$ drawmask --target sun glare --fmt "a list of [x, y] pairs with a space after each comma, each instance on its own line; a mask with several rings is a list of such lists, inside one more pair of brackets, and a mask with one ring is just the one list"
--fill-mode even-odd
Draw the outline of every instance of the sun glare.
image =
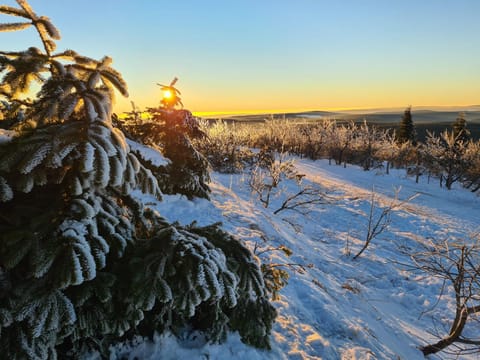
[[163, 92], [163, 98], [168, 99], [172, 98], [172, 92], [170, 90], [166, 90], [164, 91]]

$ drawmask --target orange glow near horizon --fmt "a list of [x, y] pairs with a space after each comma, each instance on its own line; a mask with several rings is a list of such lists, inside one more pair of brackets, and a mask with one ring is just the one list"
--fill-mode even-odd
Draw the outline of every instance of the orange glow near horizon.
[[[320, 86], [315, 84], [302, 89], [298, 84], [294, 84], [290, 87], [281, 85], [276, 87], [265, 82], [261, 90], [245, 86], [239, 82], [234, 84], [206, 86], [202, 84], [198, 84], [186, 79], [179, 87], [182, 92], [184, 107], [197, 116], [204, 117], [222, 117], [236, 115], [271, 114], [282, 114], [295, 112], [318, 111], [329, 111], [333, 112], [370, 110], [384, 111], [382, 110], [399, 111], [411, 105], [414, 111], [418, 109], [432, 109], [463, 108], [467, 111], [470, 106], [479, 105], [480, 82], [475, 84], [455, 83], [434, 87], [429, 84], [413, 88], [407, 84], [402, 84], [393, 89], [385, 84], [367, 84], [363, 87], [354, 87], [341, 83], [324, 83]], [[159, 99], [151, 85], [152, 89], [132, 89], [130, 100], [118, 96], [115, 108], [116, 113], [127, 112], [131, 110], [131, 99], [141, 109], [158, 105]], [[161, 95], [166, 100], [169, 96], [162, 91]]]
[[[192, 111], [192, 115], [199, 117], [222, 118], [232, 116], [255, 115], [277, 115], [318, 111], [333, 112], [360, 113], [386, 112], [390, 111], [403, 112], [410, 104], [405, 105], [393, 106], [386, 107], [378, 106], [346, 107], [324, 108], [301, 108], [279, 109], [265, 109], [249, 110], [205, 111]], [[412, 106], [413, 111], [419, 110], [448, 111], [462, 111], [467, 110], [472, 107], [476, 109], [480, 109], [480, 105], [471, 104], [455, 105], [424, 105]]]

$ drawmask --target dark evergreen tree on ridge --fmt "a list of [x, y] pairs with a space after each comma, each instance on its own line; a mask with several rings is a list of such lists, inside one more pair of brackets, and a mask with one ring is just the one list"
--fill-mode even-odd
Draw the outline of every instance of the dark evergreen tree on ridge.
[[412, 118], [411, 109], [411, 105], [405, 109], [405, 110], [401, 120], [399, 126], [396, 136], [397, 136], [397, 141], [402, 144], [408, 142], [416, 146], [416, 136], [414, 124]]
[[457, 142], [461, 140], [464, 144], [465, 143], [470, 139], [470, 132], [467, 128], [467, 123], [466, 119], [465, 114], [464, 112], [460, 112], [457, 117], [455, 121], [452, 125], [453, 136], [456, 140]]
[[[13, 31], [33, 27], [39, 34], [44, 49], [32, 47], [24, 51], [0, 51], [0, 100], [9, 105], [21, 105], [23, 115], [3, 126], [16, 133], [13, 139], [0, 144], [0, 348], [4, 357], [10, 359], [75, 358], [82, 349], [96, 349], [106, 356], [108, 344], [138, 334], [151, 336], [156, 331], [180, 329], [188, 325], [204, 329], [212, 340], [221, 340], [228, 329], [238, 331], [245, 342], [261, 347], [269, 347], [268, 335], [275, 317], [275, 311], [269, 302], [258, 261], [243, 244], [214, 225], [207, 227], [184, 227], [169, 223], [132, 197], [130, 192], [134, 187], [161, 197], [157, 180], [130, 150], [121, 131], [112, 126], [111, 113], [114, 89], [127, 96], [126, 85], [120, 74], [111, 67], [111, 60], [108, 56], [98, 61], [69, 50], [57, 53], [55, 40], [60, 38], [59, 32], [47, 17], [36, 15], [25, 0], [16, 0], [20, 7], [0, 6], [0, 13], [24, 18], [19, 22], [0, 25], [0, 31]], [[40, 85], [40, 90], [33, 100], [23, 98], [34, 81]], [[3, 106], [1, 119], [12, 119], [12, 113], [3, 113]]]

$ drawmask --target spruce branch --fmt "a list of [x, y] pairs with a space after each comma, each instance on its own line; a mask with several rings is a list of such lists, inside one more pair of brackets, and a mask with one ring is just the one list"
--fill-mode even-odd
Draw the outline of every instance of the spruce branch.
[[25, 29], [31, 26], [32, 25], [31, 23], [19, 22], [17, 23], [6, 23], [0, 24], [0, 32], [16, 31]]
[[39, 35], [44, 47], [46, 54], [50, 57], [52, 52], [55, 50], [56, 46], [55, 42], [53, 40], [60, 40], [60, 33], [47, 17], [43, 16], [40, 17], [35, 13], [26, 0], [16, 0], [17, 2], [23, 10], [23, 12], [19, 11], [15, 14], [11, 15], [21, 16], [26, 18], [30, 20], [35, 27]]
[[18, 16], [26, 18], [28, 18], [28, 15], [26, 11], [22, 9], [17, 8], [5, 5], [1, 5], [0, 8], [0, 13], [7, 15]]

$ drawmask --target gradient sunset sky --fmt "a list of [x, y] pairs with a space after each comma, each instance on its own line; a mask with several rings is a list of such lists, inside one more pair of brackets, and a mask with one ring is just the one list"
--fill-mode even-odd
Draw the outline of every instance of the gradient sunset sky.
[[[156, 82], [167, 83], [177, 75], [185, 107], [195, 112], [227, 112], [274, 111], [403, 107], [408, 105], [419, 106], [471, 105], [480, 103], [480, 0], [295, 0], [185, 0], [181, 1], [147, 0], [29, 0], [37, 14], [49, 16], [62, 33], [59, 49], [71, 48], [87, 56], [99, 58], [106, 54], [114, 58], [114, 67], [122, 73], [129, 86], [130, 99], [123, 99], [118, 95], [115, 110], [119, 112], [130, 109], [131, 99], [140, 107], [158, 105], [161, 92]], [[1, 50], [18, 50], [40, 45], [32, 28], [19, 33], [0, 33]], [[2, 4], [15, 5], [14, 0], [0, 0]], [[11, 20], [15, 18], [0, 17], [0, 21]]]

